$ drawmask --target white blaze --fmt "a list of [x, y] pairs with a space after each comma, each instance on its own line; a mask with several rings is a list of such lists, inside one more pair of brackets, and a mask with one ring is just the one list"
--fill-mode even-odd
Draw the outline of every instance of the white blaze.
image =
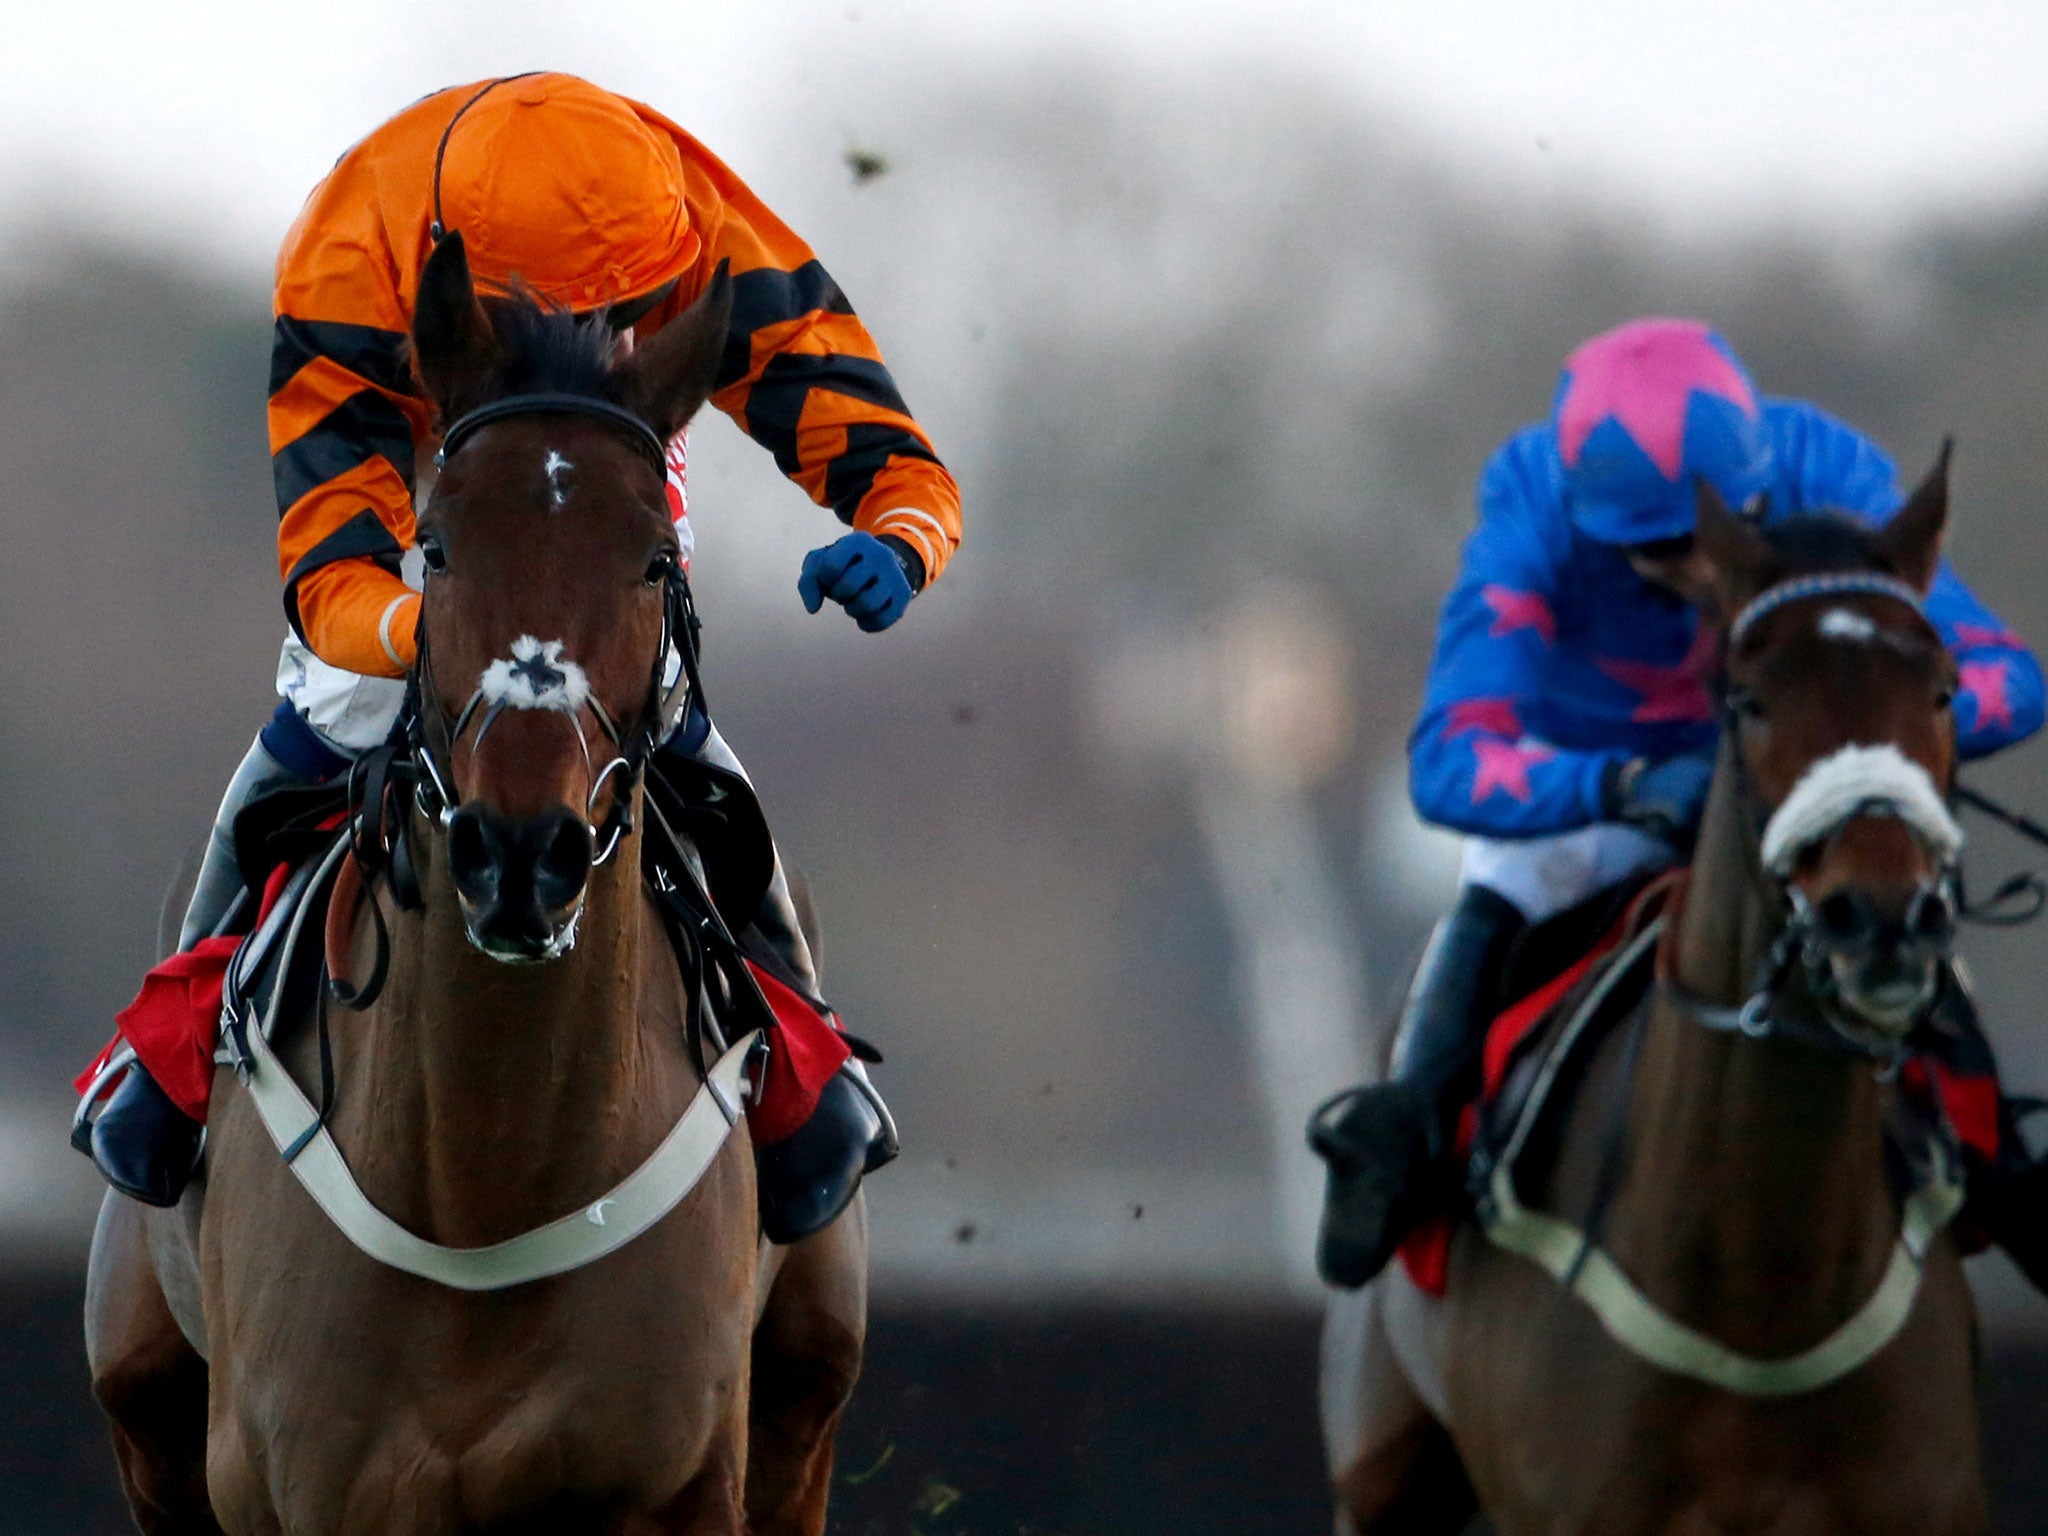
[[563, 656], [563, 641], [543, 641], [526, 634], [514, 640], [511, 658], [493, 661], [482, 673], [479, 686], [484, 702], [493, 706], [577, 713], [589, 698], [588, 678], [579, 665]]
[[1843, 607], [1828, 609], [1821, 617], [1818, 624], [1819, 633], [1825, 638], [1866, 643], [1875, 640], [1879, 632], [1876, 622], [1865, 614]]
[[553, 506], [558, 510], [564, 505], [568, 492], [566, 477], [574, 471], [574, 465], [557, 451], [549, 449], [544, 462], [544, 470], [549, 483], [550, 498]]

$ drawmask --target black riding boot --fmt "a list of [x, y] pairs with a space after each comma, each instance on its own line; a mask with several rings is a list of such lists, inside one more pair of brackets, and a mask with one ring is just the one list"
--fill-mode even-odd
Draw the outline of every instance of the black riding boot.
[[[863, 1177], [893, 1160], [901, 1149], [894, 1120], [858, 1058], [851, 1058], [823, 1088], [816, 1110], [794, 1134], [756, 1151], [759, 1208], [763, 1234], [777, 1244], [792, 1243], [830, 1225], [851, 1203]], [[813, 999], [822, 996], [812, 955], [777, 847], [769, 886], [751, 925], [740, 936], [741, 947], [759, 955], [793, 987]], [[692, 757], [745, 779], [745, 769], [724, 740], [701, 714], [686, 723], [661, 751]]]
[[[2024, 1133], [2024, 1125], [2048, 1108], [2042, 1100], [2017, 1096], [2002, 1097], [1999, 1108], [1999, 1154], [1994, 1166], [1973, 1157], [1965, 1158], [1967, 1178], [1964, 1220], [1972, 1223], [2007, 1253], [2038, 1291], [2048, 1295], [2048, 1154], [2035, 1154]], [[1960, 967], [1950, 969], [1933, 1022], [1938, 1054], [1956, 1071], [1997, 1077], [1996, 1061], [1981, 1026], [1981, 1019]]]
[[1455, 1112], [1472, 1083], [1508, 948], [1527, 925], [1517, 907], [1485, 887], [1467, 886], [1435, 933], [1415, 978], [1396, 1040], [1388, 1080], [1348, 1091], [1323, 1106], [1309, 1124], [1309, 1144], [1328, 1163], [1329, 1175], [1317, 1260], [1324, 1279], [1343, 1288], [1358, 1288], [1380, 1272], [1407, 1234], [1443, 1192], [1435, 1187], [1450, 1149]]
[[[839, 1216], [851, 1202], [864, 1176], [894, 1159], [900, 1149], [894, 1121], [858, 1058], [850, 1058], [823, 1088], [816, 1109], [797, 1131], [777, 1143], [755, 1148], [761, 1227], [769, 1241], [786, 1245], [821, 1230]], [[744, 948], [767, 948], [790, 974], [784, 978], [813, 998], [820, 995], [812, 960], [778, 852], [773, 878], [759, 913], [742, 940]]]
[[2048, 1296], [2048, 1155], [2034, 1154], [2021, 1134], [2020, 1123], [2048, 1106], [2031, 1099], [2005, 1099], [2001, 1105], [2001, 1153], [1995, 1169], [1973, 1171], [1967, 1202], [1986, 1234], [2011, 1258], [2037, 1290]]
[[129, 1065], [121, 1081], [94, 1121], [78, 1123], [73, 1136], [74, 1145], [89, 1154], [111, 1187], [149, 1206], [167, 1207], [176, 1205], [196, 1168], [203, 1140], [203, 1126], [179, 1109], [137, 1061]]
[[[347, 759], [332, 750], [288, 704], [282, 704], [246, 752], [221, 801], [180, 931], [179, 952], [226, 928], [244, 899], [244, 885], [234, 846], [234, 822], [245, 807], [272, 791], [316, 785], [346, 767]], [[74, 1127], [73, 1144], [91, 1156], [110, 1186], [148, 1205], [175, 1206], [196, 1168], [204, 1128], [178, 1108], [136, 1060], [93, 1120], [80, 1119]]]

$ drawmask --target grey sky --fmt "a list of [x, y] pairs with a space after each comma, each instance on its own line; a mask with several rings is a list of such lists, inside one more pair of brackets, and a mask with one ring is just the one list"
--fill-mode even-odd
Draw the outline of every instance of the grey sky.
[[240, 265], [261, 266], [309, 186], [353, 138], [416, 95], [459, 80], [536, 66], [565, 67], [657, 104], [719, 148], [774, 200], [783, 156], [816, 157], [818, 128], [857, 141], [877, 99], [913, 92], [937, 70], [1075, 48], [1210, 87], [1236, 64], [1267, 64], [1318, 76], [1417, 125], [1471, 171], [1594, 196], [1689, 230], [1787, 217], [1813, 228], [1877, 232], [1928, 208], [1982, 206], [2048, 185], [2048, 95], [2038, 84], [2048, 53], [2048, 8], [2033, 0], [1778, 0], [1100, 0], [774, 0], [631, 0], [570, 6], [551, 0], [158, 5], [75, 0], [15, 9], [0, 66], [0, 238], [54, 206], [74, 206], [140, 243], [164, 233]]

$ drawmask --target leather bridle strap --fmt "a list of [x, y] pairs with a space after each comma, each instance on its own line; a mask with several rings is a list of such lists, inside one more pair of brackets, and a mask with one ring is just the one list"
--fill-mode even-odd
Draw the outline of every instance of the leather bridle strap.
[[[583, 701], [614, 754], [601, 768], [594, 765], [580, 712], [573, 718], [584, 758], [593, 771], [585, 814], [593, 812], [601, 792], [609, 786], [612, 802], [604, 823], [598, 829], [593, 864], [603, 864], [632, 825], [631, 796], [649, 757], [670, 734], [693, 699], [699, 711], [705, 710], [697, 653], [697, 620], [685, 572], [674, 566], [664, 580], [662, 632], [651, 668], [646, 701], [631, 724], [623, 727], [594, 696]], [[483, 689], [473, 690], [452, 724], [436, 701], [429, 637], [422, 621], [418, 638], [411, 707], [400, 726], [416, 769], [421, 809], [445, 826], [454, 812], [453, 751], [471, 725], [481, 719], [471, 750], [478, 746], [498, 711], [483, 708]], [[680, 656], [680, 672], [672, 685], [664, 683], [671, 649]]]
[[1923, 596], [1905, 581], [1881, 572], [1869, 571], [1827, 572], [1795, 577], [1776, 583], [1745, 605], [1729, 626], [1727, 641], [1730, 650], [1740, 645], [1751, 629], [1767, 615], [1788, 604], [1815, 597], [1861, 595], [1883, 596], [1902, 602], [1925, 620], [1926, 614]]
[[[603, 863], [631, 827], [630, 796], [645, 762], [677, 722], [679, 706], [693, 699], [703, 708], [695, 650], [697, 623], [684, 571], [672, 565], [664, 582], [662, 636], [652, 664], [649, 693], [637, 720], [623, 729], [594, 697], [586, 702], [615, 755], [593, 774], [588, 811], [608, 785], [613, 807], [600, 829], [594, 862]], [[446, 429], [437, 458], [445, 466], [482, 427], [507, 419], [548, 414], [581, 415], [618, 430], [659, 476], [667, 476], [666, 446], [659, 432], [639, 414], [614, 402], [582, 394], [532, 392], [505, 396], [469, 410]], [[419, 628], [414, 675], [416, 706], [408, 733], [412, 752], [420, 768], [420, 795], [437, 803], [423, 808], [444, 822], [453, 811], [452, 753], [483, 702], [482, 688], [473, 691], [452, 725], [438, 706], [425, 622]], [[682, 670], [672, 688], [663, 686], [671, 646], [681, 652]], [[591, 756], [579, 713], [576, 726], [586, 760]], [[479, 738], [493, 716], [486, 714]]]
[[445, 430], [436, 462], [445, 464], [477, 430], [499, 420], [536, 414], [581, 415], [594, 419], [623, 432], [633, 446], [664, 478], [667, 473], [667, 448], [658, 431], [641, 416], [627, 408], [590, 395], [536, 392], [506, 396], [483, 404], [462, 415]]

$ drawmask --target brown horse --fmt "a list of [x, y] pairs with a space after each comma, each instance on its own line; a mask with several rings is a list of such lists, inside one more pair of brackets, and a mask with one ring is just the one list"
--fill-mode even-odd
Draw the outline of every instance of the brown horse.
[[1341, 1532], [1453, 1533], [1481, 1508], [1502, 1533], [1970, 1533], [1987, 1529], [1974, 1384], [1974, 1311], [1955, 1248], [1940, 1229], [1956, 1192], [1907, 1244], [1884, 1145], [1897, 1094], [1883, 1065], [1928, 1010], [1951, 935], [1946, 879], [1957, 836], [1941, 801], [1953, 773], [1953, 663], [1917, 603], [1933, 578], [1946, 510], [1946, 455], [1895, 520], [1876, 534], [1834, 517], [1795, 518], [1762, 531], [1703, 494], [1696, 540], [1660, 570], [1722, 633], [1727, 726], [1688, 890], [1661, 939], [1655, 988], [1603, 1042], [1564, 1118], [1560, 1152], [1524, 1193], [1529, 1208], [1591, 1226], [1604, 1198], [1599, 1244], [1510, 1247], [1467, 1222], [1454, 1240], [1447, 1297], [1426, 1299], [1397, 1268], [1333, 1306], [1325, 1340], [1323, 1411]]
[[[424, 908], [390, 919], [388, 980], [368, 1011], [333, 1017], [333, 1138], [370, 1201], [420, 1238], [461, 1249], [491, 1245], [586, 1207], [640, 1166], [696, 1097], [703, 1078], [685, 1034], [689, 1002], [673, 949], [640, 879], [639, 830], [602, 858], [621, 780], [591, 748], [616, 721], [645, 720], [666, 647], [665, 591], [676, 552], [657, 467], [632, 442], [649, 428], [664, 442], [704, 401], [725, 336], [730, 289], [722, 277], [692, 310], [619, 362], [600, 323], [479, 306], [457, 236], [426, 264], [414, 329], [415, 367], [446, 423], [504, 395], [581, 394], [610, 404], [486, 419], [449, 457], [420, 523], [430, 573], [421, 632], [433, 642], [421, 713], [446, 722], [447, 816], [405, 806]], [[465, 1291], [399, 1271], [358, 1252], [294, 1179], [233, 1072], [216, 1081], [203, 1196], [161, 1213], [110, 1195], [95, 1239], [86, 1325], [94, 1386], [112, 1420], [121, 1475], [138, 1523], [149, 1533], [821, 1533], [837, 1419], [859, 1369], [865, 1318], [865, 1214], [858, 1204], [828, 1230], [784, 1250], [760, 1242], [752, 1161], [743, 1132], [725, 1138], [692, 1191], [636, 1239], [583, 1268], [499, 1290]], [[551, 703], [460, 721], [473, 685], [533, 636], [549, 638]], [[279, 1040], [301, 1083], [318, 1080], [317, 1060]]]

